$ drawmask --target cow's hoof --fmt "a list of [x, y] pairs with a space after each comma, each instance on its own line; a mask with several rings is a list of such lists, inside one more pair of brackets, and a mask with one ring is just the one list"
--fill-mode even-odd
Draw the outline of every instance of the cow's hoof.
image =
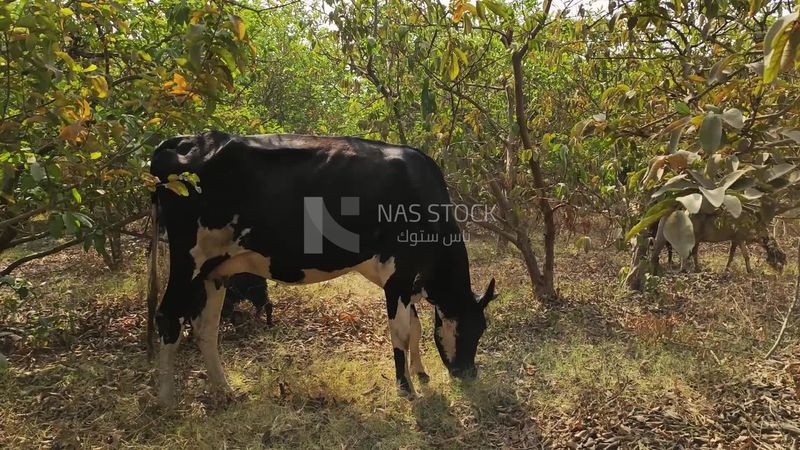
[[419, 372], [417, 375], [420, 382], [424, 384], [427, 384], [430, 380], [430, 378], [428, 374], [424, 372]]
[[406, 398], [410, 400], [417, 398], [413, 387], [408, 379], [403, 378], [397, 380], [398, 395], [402, 397]]

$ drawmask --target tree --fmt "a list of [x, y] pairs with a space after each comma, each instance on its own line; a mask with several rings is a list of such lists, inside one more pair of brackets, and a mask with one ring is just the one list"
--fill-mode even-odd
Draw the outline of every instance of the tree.
[[[208, 118], [220, 101], [234, 89], [234, 79], [246, 73], [255, 53], [244, 22], [228, 2], [144, 1], [122, 2], [66, 2], [36, 0], [22, 3], [9, 2], [0, 7], [0, 57], [2, 118], [0, 122], [0, 162], [2, 166], [2, 208], [0, 212], [0, 250], [39, 239], [70, 237], [66, 245], [81, 244], [102, 253], [111, 267], [120, 261], [119, 226], [141, 216], [147, 201], [143, 182], [150, 150], [166, 134], [201, 128], [214, 121]], [[16, 265], [12, 265], [1, 272], [6, 276]]]

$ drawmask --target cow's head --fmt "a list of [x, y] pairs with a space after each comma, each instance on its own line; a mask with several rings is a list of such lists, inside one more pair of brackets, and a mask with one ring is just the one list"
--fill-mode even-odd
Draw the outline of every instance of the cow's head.
[[776, 272], [783, 273], [784, 268], [786, 261], [786, 255], [782, 250], [775, 239], [769, 236], [762, 239], [762, 245], [766, 252], [766, 261]]
[[477, 369], [475, 364], [478, 342], [486, 328], [484, 309], [494, 297], [495, 280], [492, 279], [483, 295], [476, 295], [465, 300], [458, 312], [451, 317], [446, 317], [438, 307], [435, 310], [434, 339], [441, 358], [451, 375], [460, 378], [473, 378], [477, 376]]

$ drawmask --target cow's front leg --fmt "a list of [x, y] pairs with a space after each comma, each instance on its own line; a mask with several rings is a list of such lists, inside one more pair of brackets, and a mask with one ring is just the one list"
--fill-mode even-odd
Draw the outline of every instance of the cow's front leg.
[[393, 349], [396, 374], [396, 381], [401, 394], [413, 397], [414, 393], [413, 385], [411, 384], [409, 367], [411, 338], [412, 330], [411, 322], [412, 312], [412, 306], [410, 302], [410, 297], [386, 290], [387, 302], [387, 309], [389, 321], [389, 326]]
[[206, 365], [209, 379], [213, 387], [227, 394], [232, 391], [225, 377], [219, 354], [218, 343], [218, 336], [222, 305], [225, 297], [225, 287], [217, 287], [217, 283], [206, 280], [204, 284], [206, 303], [198, 317], [191, 320], [195, 339], [202, 354]]
[[425, 383], [429, 382], [429, 377], [427, 374], [421, 358], [420, 344], [421, 334], [421, 326], [415, 305], [411, 304], [410, 307], [410, 347], [409, 351], [411, 371], [419, 378], [420, 382]]
[[182, 339], [183, 335], [182, 325], [181, 324], [175, 341], [170, 343], [166, 343], [167, 337], [162, 337], [161, 342], [161, 346], [158, 357], [159, 359], [159, 384], [158, 401], [160, 405], [169, 408], [173, 407], [175, 403], [175, 360], [178, 348]]

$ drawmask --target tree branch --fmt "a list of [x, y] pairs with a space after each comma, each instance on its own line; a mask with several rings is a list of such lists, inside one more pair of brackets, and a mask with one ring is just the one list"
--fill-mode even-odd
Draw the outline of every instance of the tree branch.
[[[49, 256], [81, 243], [86, 239], [82, 236], [56, 246], [50, 249], [25, 256], [11, 263], [4, 269], [0, 272], [0, 276], [4, 276], [8, 275], [14, 270], [20, 266], [31, 261]], [[138, 213], [128, 218], [111, 225], [104, 227], [103, 231], [115, 228], [121, 227], [144, 217], [150, 212], [147, 210]]]

